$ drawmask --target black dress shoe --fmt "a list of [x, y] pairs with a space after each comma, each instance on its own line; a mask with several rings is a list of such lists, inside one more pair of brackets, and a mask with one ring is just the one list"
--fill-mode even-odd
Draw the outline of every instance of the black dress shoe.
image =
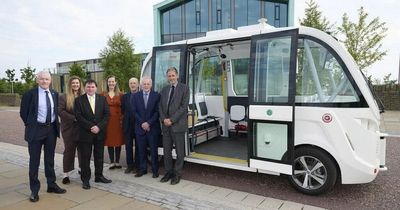
[[47, 188], [47, 192], [50, 193], [62, 194], [66, 193], [66, 190], [61, 188], [57, 185], [55, 184], [54, 186], [50, 187]]
[[153, 173], [152, 178], [158, 178], [159, 176], [159, 174], [157, 173]]
[[180, 176], [173, 176], [171, 180], [171, 185], [175, 185], [179, 183], [181, 178]]
[[64, 177], [62, 181], [63, 184], [69, 184], [70, 182], [70, 181], [69, 177]]
[[172, 178], [173, 174], [168, 172], [161, 178], [160, 182], [165, 183], [163, 182], [167, 182]]
[[124, 173], [127, 174], [134, 172], [134, 168], [129, 167], [125, 169]]
[[115, 165], [116, 170], [117, 169], [121, 169], [123, 167], [120, 165]]
[[116, 169], [116, 165], [113, 165], [109, 167], [109, 170], [113, 170]]
[[89, 183], [88, 182], [84, 182], [83, 184], [82, 182], [82, 188], [86, 190], [89, 190], [91, 187]]
[[147, 174], [147, 172], [141, 171], [140, 171], [134, 175], [136, 176], [134, 177], [140, 177], [146, 174]]
[[30, 198], [29, 196], [29, 200], [32, 202], [36, 202], [39, 201], [39, 197], [37, 193], [31, 193]]
[[99, 177], [97, 177], [95, 178], [95, 182], [107, 183], [111, 183], [113, 181], [109, 179], [108, 179], [103, 176]]

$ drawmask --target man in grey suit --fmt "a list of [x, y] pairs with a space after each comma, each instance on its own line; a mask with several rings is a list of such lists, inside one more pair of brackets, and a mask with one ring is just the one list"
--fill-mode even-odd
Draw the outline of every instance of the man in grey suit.
[[[160, 93], [161, 95], [161, 99], [159, 105], [159, 109], [160, 119], [162, 123], [163, 142], [164, 158], [164, 162], [166, 173], [160, 181], [163, 182], [168, 182], [171, 178], [171, 185], [179, 184], [183, 166], [184, 154], [184, 147], [185, 133], [188, 128], [188, 121], [187, 114], [189, 99], [189, 89], [187, 85], [178, 82], [178, 72], [175, 67], [171, 67], [167, 70], [166, 75], [170, 85], [164, 87]], [[174, 167], [173, 168], [172, 149], [174, 144], [177, 156]]]

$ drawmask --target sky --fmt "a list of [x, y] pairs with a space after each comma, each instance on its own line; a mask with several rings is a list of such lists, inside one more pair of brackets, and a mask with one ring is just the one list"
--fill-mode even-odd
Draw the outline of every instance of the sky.
[[[163, 0], [148, 0], [144, 1], [134, 0], [91, 0], [58, 0], [54, 1], [48, 0], [2, 0], [0, 7], [0, 78], [6, 77], [5, 70], [10, 69], [15, 69], [19, 79], [21, 69], [29, 65], [38, 71], [47, 69], [53, 71], [58, 62], [88, 59], [99, 57], [99, 53], [106, 45], [107, 40], [117, 29], [122, 29], [128, 37], [132, 39], [135, 45], [135, 52], [148, 52], [152, 47], [154, 42], [153, 29], [153, 5]], [[383, 43], [383, 49], [388, 50], [387, 54], [382, 61], [377, 62], [367, 69], [367, 74], [375, 78], [381, 78], [385, 75], [392, 73], [391, 79], [397, 79], [399, 68], [400, 46], [400, 23], [399, 19], [400, 1], [394, 0], [375, 1], [371, 0], [337, 0], [333, 1], [323, 0], [315, 0], [323, 14], [329, 21], [337, 26], [341, 24], [342, 13], [347, 13], [351, 21], [357, 21], [358, 10], [362, 5], [370, 16], [370, 20], [375, 17], [379, 17], [389, 29]], [[303, 18], [306, 5], [304, 0], [295, 0], [295, 24], [298, 25], [298, 19]]]

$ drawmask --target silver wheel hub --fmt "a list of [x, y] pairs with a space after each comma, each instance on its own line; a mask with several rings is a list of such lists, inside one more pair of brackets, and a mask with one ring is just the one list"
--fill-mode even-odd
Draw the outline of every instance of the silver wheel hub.
[[294, 172], [292, 176], [293, 179], [297, 185], [305, 189], [312, 190], [317, 189], [323, 186], [326, 182], [328, 176], [326, 168], [320, 160], [314, 157], [310, 156], [301, 156], [296, 158], [294, 162]]

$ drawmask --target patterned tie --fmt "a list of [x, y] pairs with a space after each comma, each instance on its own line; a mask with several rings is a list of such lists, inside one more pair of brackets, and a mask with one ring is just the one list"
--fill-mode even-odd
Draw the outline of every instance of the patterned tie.
[[167, 111], [168, 116], [169, 114], [169, 110], [170, 104], [172, 100], [174, 93], [175, 86], [172, 85], [171, 88], [170, 95], [168, 100]]
[[94, 100], [94, 96], [89, 96], [89, 102], [93, 113], [95, 113], [95, 107]]
[[144, 101], [145, 109], [147, 109], [148, 97], [148, 93], [145, 92], [144, 95]]
[[49, 91], [46, 90], [45, 92], [46, 94], [46, 103], [47, 109], [46, 118], [46, 122], [44, 123], [48, 124], [51, 123], [51, 104], [49, 96]]

